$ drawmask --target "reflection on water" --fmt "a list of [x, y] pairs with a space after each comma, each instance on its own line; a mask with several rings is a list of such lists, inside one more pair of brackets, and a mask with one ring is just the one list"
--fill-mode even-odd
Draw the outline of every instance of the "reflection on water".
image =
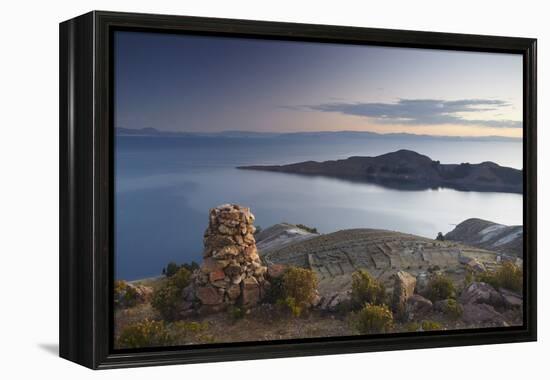
[[168, 261], [182, 262], [201, 259], [202, 235], [206, 227], [209, 208], [224, 203], [238, 203], [251, 207], [256, 217], [256, 224], [265, 227], [280, 222], [301, 223], [316, 227], [324, 233], [347, 228], [380, 228], [433, 237], [440, 231], [447, 232], [464, 219], [477, 217], [505, 224], [522, 224], [522, 196], [517, 194], [465, 192], [448, 189], [413, 191], [401, 191], [364, 183], [355, 183], [332, 178], [299, 176], [291, 174], [238, 170], [234, 166], [252, 164], [274, 164], [314, 160], [345, 158], [352, 155], [376, 155], [403, 148], [412, 149], [444, 163], [493, 161], [500, 164], [521, 168], [521, 143], [445, 142], [434, 145], [423, 142], [413, 145], [410, 141], [342, 142], [335, 144], [252, 141], [245, 139], [201, 139], [197, 141], [175, 138], [118, 137], [116, 147], [116, 191], [115, 206], [116, 278], [132, 279], [157, 275]]

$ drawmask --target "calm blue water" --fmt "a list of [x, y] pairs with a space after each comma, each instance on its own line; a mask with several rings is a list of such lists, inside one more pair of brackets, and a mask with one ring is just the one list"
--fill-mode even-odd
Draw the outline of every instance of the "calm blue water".
[[345, 158], [355, 155], [373, 156], [401, 149], [410, 149], [445, 163], [493, 161], [501, 165], [521, 168], [522, 146], [519, 142], [453, 141], [426, 139], [342, 139], [335, 141], [314, 138], [293, 140], [285, 139], [126, 137], [118, 136], [116, 140], [115, 253], [117, 278], [134, 279], [158, 275], [168, 261], [184, 262], [201, 260], [203, 232], [207, 226], [209, 209], [222, 203], [237, 203], [251, 207], [256, 217], [256, 224], [265, 228], [279, 222], [301, 223], [315, 227], [325, 233], [347, 228], [362, 227], [389, 229], [434, 238], [439, 231], [447, 232], [464, 219], [477, 217], [505, 224], [522, 224], [522, 196], [517, 194], [462, 192], [448, 189], [416, 191], [403, 191], [388, 189], [376, 185], [355, 183], [336, 179], [254, 171], [236, 170], [235, 166], [251, 164], [281, 164], [311, 160], [323, 160]]

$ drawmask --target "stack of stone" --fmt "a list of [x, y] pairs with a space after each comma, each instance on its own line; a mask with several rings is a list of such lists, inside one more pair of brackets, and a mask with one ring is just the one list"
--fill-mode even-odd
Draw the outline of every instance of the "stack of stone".
[[195, 297], [199, 301], [201, 310], [218, 311], [230, 305], [237, 304], [246, 307], [254, 306], [261, 298], [265, 289], [269, 285], [265, 278], [267, 269], [261, 262], [256, 246], [255, 237], [254, 217], [249, 208], [231, 204], [225, 204], [210, 210], [209, 219], [209, 225], [204, 235], [204, 259], [200, 271], [195, 277], [194, 281]]

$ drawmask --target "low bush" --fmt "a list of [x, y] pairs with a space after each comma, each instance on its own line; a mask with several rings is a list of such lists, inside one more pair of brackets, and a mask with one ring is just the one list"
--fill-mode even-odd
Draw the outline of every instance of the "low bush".
[[443, 330], [443, 326], [439, 323], [434, 321], [428, 320], [423, 320], [421, 324], [422, 330], [427, 331], [434, 331]]
[[520, 267], [510, 262], [504, 262], [495, 272], [487, 272], [479, 274], [476, 279], [478, 281], [488, 283], [497, 289], [502, 288], [508, 289], [514, 291], [521, 291], [523, 286], [523, 274]]
[[408, 322], [404, 327], [405, 331], [410, 332], [415, 332], [419, 330], [420, 330], [421, 326], [418, 322]]
[[311, 305], [314, 301], [317, 293], [317, 287], [318, 283], [316, 275], [312, 270], [295, 267], [289, 267], [282, 276], [282, 289], [284, 298], [293, 298], [296, 305], [303, 307]]
[[265, 302], [275, 304], [284, 311], [288, 311], [294, 316], [299, 317], [305, 309], [309, 308], [313, 303], [317, 294], [317, 289], [318, 281], [316, 275], [312, 270], [301, 268], [291, 266], [287, 268], [280, 277], [270, 279], [270, 286], [264, 298]]
[[245, 313], [245, 309], [237, 307], [238, 306], [231, 306], [228, 310], [228, 314], [229, 314], [232, 320], [238, 320], [244, 318], [246, 311]]
[[309, 227], [303, 224], [297, 224], [296, 227], [297, 227], [308, 232], [317, 234], [318, 232], [317, 228]]
[[271, 278], [269, 282], [270, 282], [270, 286], [267, 290], [263, 300], [268, 303], [275, 304], [279, 300], [284, 298], [283, 276], [276, 278]]
[[443, 313], [452, 319], [459, 319], [463, 314], [463, 308], [457, 301], [453, 299], [448, 299], [443, 307]]
[[120, 348], [133, 348], [154, 347], [170, 345], [174, 343], [174, 339], [168, 331], [163, 321], [154, 321], [146, 319], [146, 320], [128, 325], [124, 328], [119, 336], [117, 341]]
[[200, 268], [200, 266], [194, 261], [190, 262], [192, 263], [186, 263], [179, 265], [174, 262], [169, 262], [166, 267], [162, 269], [162, 274], [163, 274], [167, 277], [171, 277], [178, 273], [179, 269], [184, 268], [188, 271], [192, 273], [194, 271]]
[[152, 307], [156, 309], [165, 320], [172, 320], [177, 319], [179, 310], [182, 300], [182, 292], [184, 288], [190, 284], [191, 278], [191, 274], [186, 268], [180, 268], [177, 272], [170, 277], [160, 286], [153, 292], [151, 303]]
[[467, 270], [465, 275], [464, 282], [464, 287], [466, 287], [470, 285], [473, 281], [474, 279], [474, 275], [472, 271], [471, 270]]
[[456, 296], [456, 291], [453, 283], [450, 278], [444, 275], [434, 275], [429, 281], [427, 285], [426, 294], [427, 298], [434, 302], [440, 300], [455, 298]]
[[286, 311], [290, 312], [292, 316], [296, 317], [300, 317], [304, 308], [303, 306], [299, 305], [293, 297], [287, 297], [283, 299], [279, 299], [276, 304], [279, 307]]
[[362, 334], [382, 333], [389, 332], [393, 327], [393, 316], [387, 305], [379, 305], [365, 304], [361, 310], [355, 315], [355, 328]]
[[122, 307], [132, 307], [136, 305], [139, 301], [139, 295], [135, 287], [129, 285], [126, 281], [122, 280], [116, 280], [114, 286], [114, 300], [115, 306]]
[[195, 336], [208, 330], [208, 322], [182, 321], [178, 321], [171, 324], [171, 328], [174, 339], [178, 342], [184, 342], [190, 336]]
[[386, 293], [384, 285], [376, 280], [365, 270], [359, 270], [352, 274], [351, 306], [355, 309], [360, 309], [367, 303], [375, 305], [378, 305], [386, 303]]

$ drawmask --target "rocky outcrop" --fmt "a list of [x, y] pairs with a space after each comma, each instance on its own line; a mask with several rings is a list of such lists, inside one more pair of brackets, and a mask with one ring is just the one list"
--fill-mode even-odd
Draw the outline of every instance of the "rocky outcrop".
[[266, 288], [269, 284], [265, 278], [267, 267], [263, 265], [257, 251], [255, 237], [254, 216], [248, 208], [232, 204], [226, 204], [210, 210], [209, 219], [209, 225], [204, 235], [204, 260], [199, 271], [194, 277], [193, 287], [196, 306], [200, 311], [220, 311], [229, 305], [238, 304], [244, 307], [251, 307], [257, 304]]
[[444, 187], [467, 191], [481, 191], [523, 193], [523, 178], [522, 171], [514, 168], [504, 167], [492, 162], [484, 162], [477, 164], [464, 163], [458, 164], [442, 164], [416, 152], [408, 150], [400, 150], [374, 157], [350, 157], [346, 159], [320, 162], [308, 161], [286, 165], [256, 166], [237, 167], [240, 169], [257, 170], [308, 175], [319, 175], [342, 178], [356, 181], [373, 182], [387, 187], [401, 189], [425, 189], [437, 187]]
[[459, 224], [450, 232], [444, 236], [445, 240], [458, 242], [507, 255], [523, 258], [523, 229], [521, 225], [510, 226], [499, 224], [493, 222], [475, 218], [471, 218], [464, 221]]
[[504, 305], [504, 300], [502, 295], [490, 285], [482, 282], [473, 282], [464, 289], [459, 298], [459, 301], [463, 304], [487, 304], [496, 307], [500, 307]]
[[122, 281], [117, 281], [115, 285], [115, 290], [114, 303], [119, 307], [125, 308], [134, 306], [138, 304], [149, 302], [151, 298], [153, 291], [151, 287], [143, 285], [137, 284], [133, 284], [128, 282]]
[[517, 317], [523, 304], [523, 300], [520, 294], [504, 289], [496, 289], [490, 285], [482, 282], [474, 282], [464, 289], [458, 300], [462, 304], [463, 310], [462, 318], [464, 322], [479, 326], [505, 326], [509, 324], [510, 315], [512, 320]]
[[393, 310], [399, 314], [403, 314], [405, 312], [405, 308], [407, 300], [413, 295], [416, 285], [416, 277], [404, 271], [398, 271], [394, 276], [394, 285], [392, 299], [392, 306]]
[[478, 326], [506, 326], [507, 323], [504, 317], [501, 313], [497, 312], [493, 306], [486, 304], [472, 304], [471, 303], [463, 305], [463, 311], [462, 320], [467, 323]]

